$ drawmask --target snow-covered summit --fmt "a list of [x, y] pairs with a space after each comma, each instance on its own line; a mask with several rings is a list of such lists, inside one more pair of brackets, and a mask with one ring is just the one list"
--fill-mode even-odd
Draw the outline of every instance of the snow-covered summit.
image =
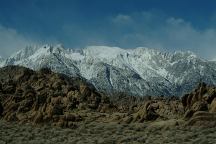
[[143, 96], [148, 95], [181, 95], [193, 89], [197, 84], [201, 80], [210, 84], [216, 84], [216, 62], [203, 60], [191, 52], [178, 52], [172, 53], [162, 52], [158, 50], [141, 47], [133, 49], [122, 49], [117, 47], [99, 46], [91, 46], [81, 49], [69, 49], [65, 48], [61, 45], [44, 45], [40, 47], [30, 46], [25, 48], [12, 55], [2, 62], [0, 66], [11, 65], [20, 65], [35, 69], [39, 69], [42, 67], [50, 67], [53, 71], [64, 73], [73, 76], [80, 76], [85, 78], [100, 90], [106, 92], [126, 92], [130, 94]]
[[117, 57], [117, 56], [126, 52], [126, 50], [121, 49], [117, 47], [100, 46], [99, 46], [90, 46], [85, 49], [84, 50], [84, 54], [98, 59], [112, 59]]

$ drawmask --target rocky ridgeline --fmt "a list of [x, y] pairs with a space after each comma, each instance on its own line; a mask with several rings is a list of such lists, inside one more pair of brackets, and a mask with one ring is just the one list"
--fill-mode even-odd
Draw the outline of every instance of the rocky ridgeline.
[[185, 125], [216, 126], [216, 88], [208, 86], [204, 83], [200, 84], [197, 89], [181, 98], [175, 97], [135, 97], [122, 94], [118, 94], [108, 97], [97, 91], [94, 87], [83, 79], [75, 77], [69, 77], [65, 75], [52, 72], [50, 69], [44, 68], [38, 71], [34, 71], [23, 67], [15, 66], [8, 66], [0, 69], [0, 111], [1, 119], [8, 121], [16, 121], [22, 123], [45, 124], [49, 124], [54, 126], [69, 127], [73, 128], [77, 126], [79, 122], [86, 122], [97, 121], [102, 122], [133, 123], [140, 123], [150, 121], [169, 120], [173, 119], [178, 120], [183, 120]]

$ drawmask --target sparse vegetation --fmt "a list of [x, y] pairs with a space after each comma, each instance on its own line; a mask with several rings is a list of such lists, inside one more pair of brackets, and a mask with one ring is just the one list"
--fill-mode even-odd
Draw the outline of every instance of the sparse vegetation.
[[144, 143], [148, 144], [151, 143], [155, 144], [168, 143], [172, 144], [176, 143], [180, 144], [183, 143], [198, 144], [215, 143], [216, 139], [216, 127], [206, 129], [199, 127], [185, 127], [170, 125], [170, 121], [158, 122], [150, 124], [148, 123], [119, 124], [115, 123], [103, 123], [95, 122], [87, 124], [85, 123], [80, 123], [78, 128], [74, 129], [66, 128], [52, 127], [44, 125], [45, 126], [34, 126], [30, 124], [20, 124], [2, 121], [0, 121], [0, 143], [3, 144], [9, 143], [12, 144], [30, 144], [28, 143], [37, 144], [54, 144], [52, 143], [59, 144], [77, 143], [81, 144], [85, 143], [92, 144], [98, 143], [99, 144], [108, 144], [112, 143], [116, 144], [125, 143], [138, 143], [142, 144]]

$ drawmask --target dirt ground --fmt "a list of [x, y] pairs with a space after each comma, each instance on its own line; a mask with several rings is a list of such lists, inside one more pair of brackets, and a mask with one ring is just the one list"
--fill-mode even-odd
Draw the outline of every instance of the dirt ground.
[[63, 128], [47, 126], [34, 126], [30, 124], [20, 124], [2, 121], [0, 121], [0, 144], [45, 144], [65, 144], [69, 143], [74, 144], [104, 144], [129, 143], [135, 144], [139, 143], [154, 144], [174, 143], [183, 144], [187, 143], [202, 144], [216, 144], [216, 128], [187, 127], [179, 126], [174, 126], [175, 121], [171, 120], [172, 121], [168, 121], [149, 123], [138, 123], [128, 124], [106, 123], [93, 122], [86, 124], [88, 123], [80, 123], [77, 129], [73, 129]]

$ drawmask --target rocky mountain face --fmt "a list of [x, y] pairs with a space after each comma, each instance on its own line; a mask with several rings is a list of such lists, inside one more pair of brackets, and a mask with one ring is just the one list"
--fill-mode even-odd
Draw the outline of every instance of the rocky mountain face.
[[208, 61], [200, 58], [190, 52], [176, 52], [172, 54], [152, 49], [145, 48], [127, 49], [123, 49], [115, 47], [97, 46], [93, 46], [82, 49], [67, 49], [60, 45], [45, 45], [42, 47], [28, 47], [14, 54], [0, 63], [1, 67], [9, 65], [21, 65], [38, 71], [40, 68], [47, 67], [56, 72], [59, 72], [74, 77], [82, 77], [86, 79], [95, 86], [97, 90], [110, 94], [117, 93], [125, 93], [136, 96], [146, 96], [151, 95], [158, 96], [162, 95], [169, 96], [175, 95], [176, 96], [180, 96], [190, 91], [201, 81], [205, 82], [210, 85], [216, 85], [216, 62]]

